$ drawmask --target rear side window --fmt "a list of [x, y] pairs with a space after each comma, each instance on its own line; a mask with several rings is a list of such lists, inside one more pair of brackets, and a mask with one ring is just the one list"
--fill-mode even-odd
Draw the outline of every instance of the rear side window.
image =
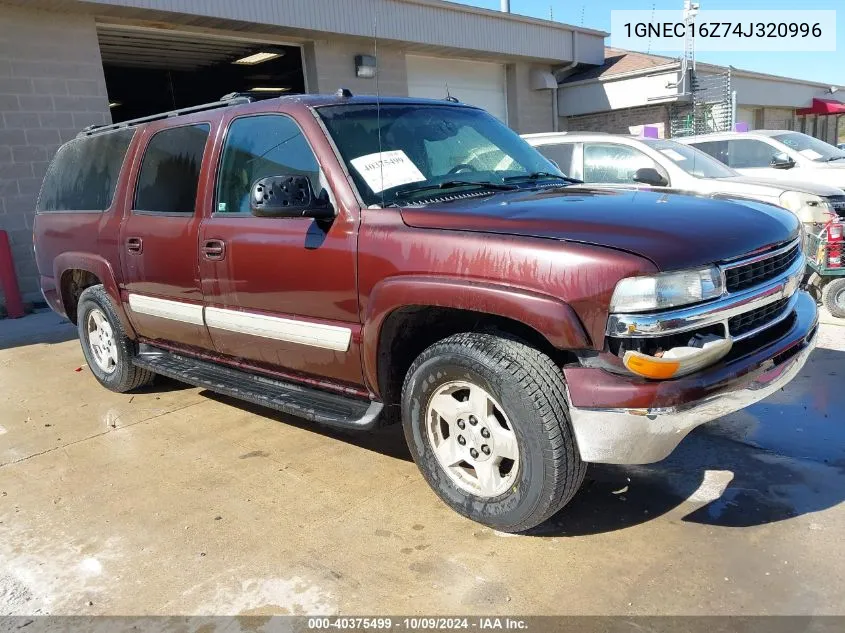
[[209, 124], [197, 124], [162, 130], [153, 135], [147, 146], [140, 170], [133, 209], [138, 211], [173, 214], [194, 214], [199, 175], [202, 164], [203, 155], [210, 128]]
[[125, 156], [135, 130], [120, 130], [118, 131], [74, 139], [60, 147], [47, 171], [36, 208], [40, 212], [81, 211], [103, 211], [110, 207]]
[[693, 143], [692, 146], [708, 154], [714, 158], [727, 165], [729, 165], [728, 147], [728, 142], [723, 140], [724, 141], [710, 141]]

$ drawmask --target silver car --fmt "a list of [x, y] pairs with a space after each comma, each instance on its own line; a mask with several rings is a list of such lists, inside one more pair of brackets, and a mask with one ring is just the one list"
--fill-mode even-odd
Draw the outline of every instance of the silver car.
[[587, 183], [620, 186], [638, 186], [665, 187], [700, 195], [737, 197], [763, 201], [784, 207], [792, 211], [806, 224], [824, 224], [836, 213], [845, 217], [845, 191], [831, 186], [802, 182], [745, 177], [702, 151], [671, 140], [643, 138], [596, 133], [568, 133], [524, 134], [526, 141], [559, 166], [564, 173]]

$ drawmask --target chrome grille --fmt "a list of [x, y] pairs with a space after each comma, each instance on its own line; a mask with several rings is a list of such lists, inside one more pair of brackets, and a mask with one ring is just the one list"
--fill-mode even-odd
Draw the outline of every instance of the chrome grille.
[[730, 335], [735, 338], [751, 332], [768, 324], [782, 314], [784, 310], [789, 302], [789, 298], [784, 298], [777, 301], [729, 319], [728, 324]]
[[776, 251], [769, 257], [762, 257], [750, 262], [725, 269], [726, 288], [728, 292], [735, 292], [744, 290], [765, 282], [778, 276], [790, 267], [800, 255], [800, 244], [796, 243], [790, 248]]

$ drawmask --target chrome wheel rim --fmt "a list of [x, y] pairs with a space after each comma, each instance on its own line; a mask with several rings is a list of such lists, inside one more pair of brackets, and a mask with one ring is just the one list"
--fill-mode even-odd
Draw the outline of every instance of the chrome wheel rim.
[[115, 371], [118, 364], [117, 347], [112, 327], [105, 315], [100, 309], [94, 308], [89, 312], [86, 323], [89, 350], [97, 366], [103, 371], [110, 374]]
[[429, 443], [439, 464], [449, 477], [462, 490], [481, 498], [494, 498], [506, 492], [516, 480], [520, 461], [517, 439], [512, 427], [500, 404], [485, 389], [467, 381], [453, 381], [440, 386], [430, 398], [426, 410], [426, 430]]

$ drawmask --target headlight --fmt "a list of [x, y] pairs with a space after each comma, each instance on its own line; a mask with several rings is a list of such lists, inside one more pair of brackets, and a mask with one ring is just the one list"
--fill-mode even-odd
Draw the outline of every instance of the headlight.
[[668, 308], [696, 303], [721, 296], [724, 288], [721, 272], [716, 266], [703, 269], [660, 274], [622, 279], [616, 286], [611, 300], [610, 311], [617, 313], [642, 312]]
[[824, 223], [829, 219], [829, 215], [833, 213], [833, 209], [827, 200], [817, 195], [804, 193], [796, 191], [787, 191], [780, 195], [779, 201], [781, 206], [791, 211], [799, 218], [802, 223]]

